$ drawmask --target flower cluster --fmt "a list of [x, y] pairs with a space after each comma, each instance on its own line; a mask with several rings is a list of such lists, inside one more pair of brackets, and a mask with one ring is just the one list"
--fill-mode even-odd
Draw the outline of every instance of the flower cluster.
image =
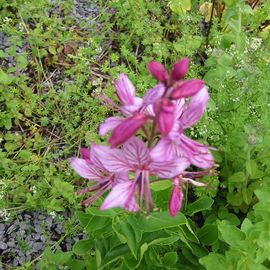
[[[208, 91], [202, 80], [184, 80], [189, 68], [189, 62], [188, 58], [182, 58], [173, 67], [169, 74], [163, 65], [155, 61], [150, 62], [148, 66], [149, 72], [160, 82], [150, 89], [143, 98], [137, 97], [132, 83], [125, 74], [121, 74], [115, 85], [118, 98], [121, 104], [119, 105], [105, 95], [102, 96], [104, 101], [121, 115], [107, 118], [105, 122], [101, 124], [99, 132], [103, 136], [111, 132], [108, 142], [110, 146], [99, 145], [92, 143], [90, 148], [81, 148], [82, 158], [71, 158], [71, 164], [74, 170], [82, 177], [93, 181], [95, 183], [77, 192], [81, 195], [93, 191], [93, 195], [82, 202], [83, 205], [88, 206], [95, 202], [98, 198], [108, 191], [110, 191], [101, 206], [101, 210], [118, 207], [134, 212], [141, 210], [144, 204], [147, 215], [155, 208], [150, 185], [151, 181], [161, 181], [165, 179], [172, 179], [172, 192], [169, 204], [170, 215], [175, 216], [182, 207], [183, 193], [182, 189], [185, 183], [190, 183], [201, 187], [205, 184], [192, 180], [208, 173], [214, 164], [214, 159], [208, 147], [185, 136], [185, 130], [193, 126], [200, 120], [206, 108], [209, 98]], [[192, 165], [205, 169], [198, 172], [191, 172], [186, 169]]]

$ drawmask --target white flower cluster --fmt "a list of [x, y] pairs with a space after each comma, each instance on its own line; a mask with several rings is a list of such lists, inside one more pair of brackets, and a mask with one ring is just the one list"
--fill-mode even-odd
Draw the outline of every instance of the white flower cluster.
[[0, 220], [7, 221], [9, 220], [10, 214], [11, 213], [8, 213], [6, 209], [1, 209], [0, 212]]
[[255, 51], [259, 48], [260, 48], [260, 47], [262, 43], [262, 39], [260, 38], [252, 38], [250, 44], [250, 50], [251, 48], [254, 52]]

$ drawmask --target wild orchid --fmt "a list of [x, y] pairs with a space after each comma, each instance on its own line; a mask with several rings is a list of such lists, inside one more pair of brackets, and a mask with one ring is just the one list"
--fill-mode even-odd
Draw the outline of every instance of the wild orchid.
[[[151, 74], [160, 82], [148, 91], [143, 98], [137, 97], [134, 86], [125, 74], [120, 74], [119, 78], [115, 83], [116, 93], [121, 104], [120, 106], [105, 95], [102, 96], [103, 101], [121, 115], [107, 118], [101, 125], [99, 131], [100, 135], [105, 136], [108, 132], [112, 132], [108, 142], [111, 147], [92, 143], [90, 149], [82, 148], [81, 153], [83, 158], [71, 158], [71, 164], [75, 171], [82, 177], [94, 181], [94, 185], [89, 186], [77, 193], [81, 195], [90, 192], [97, 192], [84, 201], [84, 205], [89, 206], [105, 193], [110, 191], [99, 209], [103, 210], [118, 207], [134, 212], [145, 209], [148, 217], [151, 209], [156, 209], [151, 190], [151, 182], [172, 179], [173, 188], [169, 204], [170, 215], [174, 216], [179, 212], [182, 206], [184, 184], [189, 183], [198, 186], [206, 185], [193, 179], [206, 175], [214, 165], [214, 159], [208, 147], [187, 137], [184, 133], [186, 129], [191, 127], [199, 121], [203, 114], [207, 105], [209, 97], [208, 91], [202, 80], [184, 80], [189, 68], [189, 61], [186, 57], [174, 64], [172, 71], [168, 73], [163, 65], [155, 61], [149, 63], [148, 68]], [[187, 170], [191, 164], [206, 170], [203, 171], [191, 172]]]

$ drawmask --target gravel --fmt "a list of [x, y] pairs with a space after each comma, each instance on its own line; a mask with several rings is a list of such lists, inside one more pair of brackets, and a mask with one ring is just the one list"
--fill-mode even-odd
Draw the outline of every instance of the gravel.
[[[14, 220], [7, 223], [0, 223], [0, 269], [5, 269], [1, 267], [1, 263], [4, 265], [8, 265], [13, 267], [22, 266], [25, 262], [33, 260], [43, 252], [45, 248], [54, 244], [66, 233], [64, 223], [72, 217], [69, 212], [65, 212], [60, 215], [53, 217], [45, 212], [38, 211], [36, 212], [25, 212], [18, 215]], [[87, 234], [81, 233], [73, 237], [67, 236], [60, 244], [60, 248], [64, 251], [70, 251], [74, 243], [81, 239], [87, 239]]]

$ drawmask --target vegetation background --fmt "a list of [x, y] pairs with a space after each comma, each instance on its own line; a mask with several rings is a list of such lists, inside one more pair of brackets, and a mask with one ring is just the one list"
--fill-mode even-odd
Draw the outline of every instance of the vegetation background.
[[[0, 241], [0, 269], [158, 269], [261, 270], [270, 268], [270, 85], [269, 67], [270, 59], [270, 2], [266, 0], [214, 0], [210, 1], [184, 0], [180, 1], [128, 0], [87, 1], [83, 0], [0, 0]], [[195, 128], [189, 130], [191, 136], [218, 149], [214, 154], [219, 167], [213, 176], [206, 176], [201, 180], [208, 184], [208, 188], [188, 187], [185, 192], [185, 204], [181, 213], [175, 218], [170, 218], [166, 210], [171, 185], [161, 184], [152, 186], [160, 211], [153, 214], [148, 221], [144, 215], [135, 215], [116, 210], [102, 212], [98, 211], [99, 201], [95, 206], [82, 210], [79, 203], [82, 198], [75, 196], [75, 191], [85, 184], [71, 169], [67, 158], [78, 155], [80, 146], [88, 147], [91, 141], [103, 142], [97, 132], [99, 124], [111, 113], [97, 97], [103, 91], [114, 99], [113, 81], [122, 72], [126, 73], [134, 83], [139, 94], [145, 93], [155, 82], [146, 69], [147, 62], [154, 59], [170, 67], [177, 59], [188, 56], [191, 61], [190, 78], [203, 78], [210, 89], [211, 99], [205, 116]]]

